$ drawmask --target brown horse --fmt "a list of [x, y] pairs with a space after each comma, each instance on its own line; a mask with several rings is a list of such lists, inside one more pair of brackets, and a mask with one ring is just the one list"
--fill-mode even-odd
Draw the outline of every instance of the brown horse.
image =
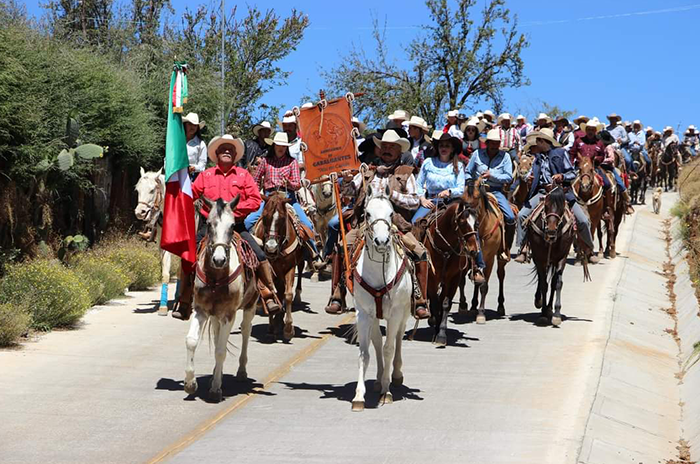
[[[579, 174], [572, 184], [572, 191], [577, 201], [587, 212], [590, 219], [590, 231], [596, 231], [603, 217], [605, 202], [603, 184], [596, 173], [592, 159], [588, 157], [579, 156], [578, 160], [579, 170]], [[590, 251], [595, 254], [595, 249]]]
[[[505, 243], [504, 220], [495, 197], [487, 193], [487, 187], [480, 178], [475, 181], [467, 183], [463, 197], [464, 202], [477, 211], [478, 230], [481, 248], [485, 265], [484, 276], [485, 280], [483, 284], [474, 287], [471, 309], [472, 313], [476, 312], [476, 324], [482, 324], [486, 323], [485, 310], [485, 301], [488, 290], [488, 283], [494, 264], [494, 259], [498, 260], [497, 274], [499, 279], [499, 292], [497, 313], [501, 317], [505, 315], [504, 294], [505, 266], [509, 259], [502, 258], [508, 254], [512, 244]], [[460, 285], [460, 312], [465, 312], [466, 308], [463, 285]], [[478, 296], [481, 291], [481, 300], [479, 305]]]
[[521, 208], [526, 200], [533, 180], [528, 178], [530, 174], [534, 160], [534, 156], [522, 155], [516, 171], [516, 178], [519, 182], [516, 188], [509, 193], [509, 201], [514, 204], [519, 208]]
[[[279, 300], [285, 302], [285, 313], [270, 315], [269, 335], [274, 336], [284, 324], [282, 336], [285, 341], [290, 341], [294, 334], [292, 311], [293, 302], [299, 302], [301, 297], [301, 274], [303, 270], [303, 246], [302, 239], [298, 234], [287, 206], [290, 201], [284, 192], [277, 192], [265, 198], [265, 204], [260, 221], [255, 227], [255, 235], [263, 241], [263, 248], [269, 259], [275, 275], [274, 281]], [[299, 271], [296, 288], [296, 296], [292, 299], [295, 273], [295, 269]]]
[[434, 343], [443, 346], [447, 344], [446, 330], [448, 317], [454, 296], [463, 273], [478, 251], [478, 244], [476, 240], [476, 218], [475, 211], [471, 210], [461, 200], [450, 204], [444, 211], [439, 212], [435, 220], [429, 221], [423, 242], [428, 254], [430, 263], [427, 286], [427, 290], [431, 313], [430, 324], [435, 327]]
[[[615, 186], [615, 191], [612, 195], [612, 216], [606, 221], [601, 221], [597, 229], [597, 234], [600, 249], [603, 250], [603, 225], [605, 225], [606, 243], [603, 255], [613, 260], [616, 256], [616, 240], [620, 225], [625, 215], [626, 208], [625, 199], [621, 192], [617, 189], [614, 177], [611, 173], [606, 171], [605, 174], [612, 185]], [[591, 229], [595, 234], [596, 230]]]
[[[541, 309], [541, 315], [539, 323], [550, 323], [556, 327], [561, 326], [561, 293], [563, 285], [562, 277], [568, 255], [575, 238], [574, 218], [566, 203], [565, 194], [561, 187], [556, 187], [545, 197], [543, 206], [535, 209], [527, 222], [527, 234], [537, 275], [537, 287], [534, 304], [536, 308]], [[588, 275], [587, 263], [584, 259], [584, 276]], [[547, 299], [548, 286], [551, 286], [549, 299]], [[555, 293], [554, 312], [552, 306]]]

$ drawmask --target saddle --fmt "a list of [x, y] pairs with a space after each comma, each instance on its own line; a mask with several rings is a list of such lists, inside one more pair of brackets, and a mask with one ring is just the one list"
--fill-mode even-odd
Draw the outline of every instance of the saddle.
[[[523, 227], [531, 230], [541, 236], [545, 236], [543, 230], [539, 227], [538, 223], [544, 214], [545, 202], [543, 199], [537, 205], [523, 223]], [[562, 227], [562, 235], [566, 233], [571, 228], [576, 229], [576, 222], [572, 211], [567, 202], [565, 206], [564, 218], [562, 219], [565, 221]]]

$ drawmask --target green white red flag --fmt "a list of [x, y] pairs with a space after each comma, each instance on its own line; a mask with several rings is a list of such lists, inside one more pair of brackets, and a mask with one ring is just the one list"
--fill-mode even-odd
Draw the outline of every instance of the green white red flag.
[[188, 171], [189, 163], [187, 154], [186, 139], [182, 118], [183, 105], [187, 100], [188, 91], [187, 80], [187, 64], [183, 62], [175, 62], [171, 78], [169, 97], [169, 107], [167, 125], [165, 159], [165, 170], [166, 190], [163, 217], [163, 225], [161, 239], [161, 248], [181, 257], [184, 271], [191, 272], [196, 259], [195, 228], [195, 216], [191, 182]]

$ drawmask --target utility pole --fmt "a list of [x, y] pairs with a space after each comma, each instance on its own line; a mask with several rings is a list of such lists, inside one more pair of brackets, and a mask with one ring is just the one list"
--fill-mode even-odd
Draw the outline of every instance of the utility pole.
[[225, 30], [226, 26], [225, 9], [225, 0], [221, 0], [221, 13], [222, 17], [221, 24], [221, 126], [220, 135], [224, 136], [225, 132], [225, 92], [224, 94], [225, 86], [224, 84], [225, 80]]

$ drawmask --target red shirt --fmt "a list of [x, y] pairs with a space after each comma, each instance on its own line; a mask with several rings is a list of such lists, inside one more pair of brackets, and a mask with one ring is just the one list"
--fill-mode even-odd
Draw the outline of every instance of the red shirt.
[[577, 138], [574, 143], [569, 152], [572, 164], [576, 164], [578, 156], [587, 157], [592, 158], [595, 164], [599, 164], [605, 159], [605, 146], [600, 140], [594, 139], [589, 139], [587, 136], [582, 138]]
[[[203, 195], [213, 201], [220, 199], [230, 202], [235, 196], [240, 194], [240, 199], [234, 213], [236, 219], [243, 219], [251, 213], [258, 210], [262, 201], [259, 190], [250, 173], [245, 169], [235, 166], [225, 173], [217, 165], [204, 171], [197, 177], [192, 186], [194, 200]], [[208, 211], [204, 205], [202, 211], [203, 217], [208, 217]]]

